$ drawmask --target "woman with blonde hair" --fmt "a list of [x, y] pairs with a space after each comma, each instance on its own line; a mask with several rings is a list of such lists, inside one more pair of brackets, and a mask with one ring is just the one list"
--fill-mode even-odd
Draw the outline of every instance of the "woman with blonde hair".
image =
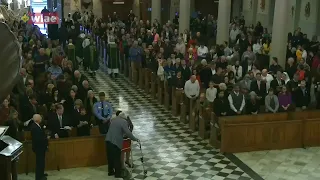
[[97, 98], [96, 98], [93, 90], [89, 90], [87, 94], [87, 98], [84, 103], [84, 105], [86, 109], [86, 111], [91, 120], [91, 122], [93, 122], [95, 118], [94, 117], [93, 110], [92, 112], [94, 104], [98, 101]]
[[4, 123], [5, 126], [9, 126], [9, 128], [6, 133], [6, 134], [15, 139], [20, 139], [19, 135], [19, 131], [20, 133], [23, 125], [22, 123], [18, 118], [18, 113], [15, 109], [11, 109], [10, 112], [8, 120]]

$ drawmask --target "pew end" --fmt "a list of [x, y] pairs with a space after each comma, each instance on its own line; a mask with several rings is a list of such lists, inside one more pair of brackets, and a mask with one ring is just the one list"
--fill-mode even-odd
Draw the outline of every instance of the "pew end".
[[217, 149], [221, 148], [221, 138], [222, 140], [221, 133], [221, 126], [219, 126], [219, 119], [215, 114], [214, 112], [211, 112], [210, 119], [210, 134], [209, 143], [214, 147]]

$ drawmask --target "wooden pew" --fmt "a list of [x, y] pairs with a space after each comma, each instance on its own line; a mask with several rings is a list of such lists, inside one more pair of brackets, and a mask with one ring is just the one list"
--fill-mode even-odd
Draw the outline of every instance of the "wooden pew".
[[125, 54], [123, 55], [124, 57], [124, 75], [129, 78], [130, 78], [130, 63], [129, 58], [128, 60]]
[[309, 147], [320, 146], [320, 111], [304, 111], [300, 112], [293, 112], [289, 113], [289, 118], [294, 120], [295, 119], [302, 119], [303, 121], [303, 147]]
[[183, 89], [179, 89], [173, 88], [172, 91], [172, 113], [175, 117], [176, 116], [180, 115], [181, 107], [182, 102], [183, 104], [183, 98], [184, 94]]
[[152, 72], [150, 69], [146, 68], [144, 74], [145, 72], [144, 78], [145, 82], [144, 83], [144, 89], [146, 93], [150, 93], [151, 80]]
[[169, 87], [168, 82], [169, 81], [165, 81], [164, 86], [164, 105], [167, 110], [170, 110], [170, 92], [172, 91], [172, 87]]
[[131, 61], [128, 60], [127, 63], [128, 61], [128, 67], [129, 79], [132, 83], [133, 82], [132, 69], [131, 65], [132, 67]]
[[261, 150], [274, 149], [297, 148], [302, 147], [303, 141], [302, 135], [303, 131], [303, 120], [288, 120], [288, 113], [268, 113], [270, 114], [248, 115], [237, 116], [227, 117], [220, 117], [219, 119], [221, 130], [221, 152], [235, 152], [254, 151]]
[[124, 74], [124, 57], [123, 52], [122, 54], [119, 50], [119, 70], [121, 74]]
[[164, 81], [161, 81], [159, 77], [157, 77], [157, 86], [158, 84], [157, 88], [158, 86], [157, 91], [157, 99], [159, 104], [163, 104], [164, 102]]
[[191, 130], [191, 131], [195, 132], [198, 128], [198, 112], [200, 104], [199, 98], [198, 100], [190, 100], [189, 113], [189, 127]]
[[189, 98], [183, 93], [182, 97], [181, 97], [183, 100], [180, 107], [181, 111], [180, 116], [180, 122], [184, 123], [185, 125], [187, 122], [187, 113], [190, 102]]
[[211, 117], [212, 109], [208, 107], [206, 108], [205, 108], [202, 106], [200, 106], [199, 109], [199, 129], [198, 133], [201, 138], [203, 139], [207, 139], [209, 137], [210, 131], [207, 130], [210, 129], [210, 121]]
[[144, 83], [145, 81], [144, 80], [145, 68], [141, 68], [143, 67], [139, 68], [139, 85], [140, 89], [144, 89]]
[[151, 95], [155, 100], [157, 97], [157, 81], [156, 78], [157, 80], [157, 75], [156, 74], [152, 72], [151, 81]]
[[132, 71], [132, 82], [136, 85], [138, 85], [138, 71], [133, 69], [132, 68], [133, 73]]
[[[99, 166], [107, 164], [106, 152], [105, 145], [105, 137], [100, 135], [99, 136], [77, 137], [71, 138], [57, 139], [49, 140], [49, 149], [46, 155], [46, 170], [55, 170], [71, 168], [82, 167], [95, 166]], [[23, 147], [24, 152], [22, 156], [19, 160], [18, 167], [19, 173], [26, 173], [35, 171], [35, 155], [32, 151], [32, 141], [25, 141]]]
[[219, 121], [217, 116], [216, 116], [214, 112], [212, 112], [208, 115], [210, 115], [210, 122], [209, 120], [210, 124], [209, 143], [214, 147], [218, 149], [221, 147], [221, 134], [220, 129], [216, 128], [216, 126], [219, 126], [218, 121]]

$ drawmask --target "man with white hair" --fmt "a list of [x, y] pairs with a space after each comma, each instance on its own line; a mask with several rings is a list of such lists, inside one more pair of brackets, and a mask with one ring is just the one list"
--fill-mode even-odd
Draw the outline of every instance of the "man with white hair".
[[186, 96], [190, 99], [195, 99], [199, 96], [200, 90], [200, 86], [198, 80], [197, 80], [195, 75], [192, 75], [190, 79], [185, 83], [184, 90]]
[[272, 75], [268, 73], [267, 69], [263, 69], [261, 75], [262, 80], [266, 82], [266, 89], [269, 89], [270, 87], [271, 81], [274, 79]]
[[73, 80], [73, 85], [77, 85], [75, 86], [80, 87], [82, 86], [82, 82], [85, 80], [87, 80], [87, 77], [86, 76], [81, 74], [80, 71], [76, 70], [74, 73]]
[[207, 47], [202, 43], [200, 46], [200, 48], [199, 46], [197, 50], [198, 56], [198, 58], [205, 59], [209, 51]]
[[110, 125], [109, 130], [106, 136], [107, 157], [108, 161], [108, 174], [109, 176], [113, 176], [113, 175], [117, 178], [121, 178], [121, 152], [123, 145], [123, 140], [124, 135], [125, 135], [134, 141], [139, 141], [132, 133], [129, 128], [127, 120], [127, 115], [123, 112], [122, 111], [119, 115], [112, 119]]
[[48, 148], [48, 138], [44, 130], [41, 126], [42, 119], [41, 115], [37, 114], [34, 114], [32, 120], [33, 118], [34, 123], [33, 123], [31, 128], [32, 144], [32, 149], [36, 156], [36, 173], [35, 171], [36, 180], [45, 180], [47, 179], [45, 173], [44, 174], [45, 166], [45, 155]]
[[85, 80], [82, 82], [82, 86], [79, 87], [78, 94], [79, 97], [84, 103], [87, 99], [88, 91], [93, 89], [90, 88], [89, 82], [86, 80]]

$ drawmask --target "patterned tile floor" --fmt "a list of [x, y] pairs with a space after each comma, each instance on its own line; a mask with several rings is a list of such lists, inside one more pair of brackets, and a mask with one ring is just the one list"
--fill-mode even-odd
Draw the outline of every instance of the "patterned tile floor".
[[[134, 134], [141, 140], [144, 156], [145, 166], [148, 172], [146, 179], [183, 180], [204, 180], [208, 179], [221, 180], [244, 180], [255, 179], [256, 174], [252, 171], [240, 167], [229, 160], [235, 158], [233, 155], [225, 156], [219, 153], [219, 151], [208, 145], [208, 141], [204, 141], [198, 137], [197, 133], [193, 133], [189, 130], [188, 126], [180, 123], [177, 117], [173, 117], [170, 112], [166, 110], [148, 95], [138, 89], [126, 79], [122, 77], [116, 80], [110, 79], [106, 72], [103, 70], [97, 72], [96, 78], [89, 79], [96, 92], [103, 91], [107, 93], [115, 109], [120, 109], [127, 112], [130, 116], [134, 124]], [[99, 167], [95, 168], [83, 168], [49, 172], [49, 180], [89, 180], [112, 179], [107, 176], [106, 167]], [[132, 175], [134, 179], [144, 179], [143, 170], [140, 160], [140, 152], [137, 146], [133, 144], [133, 157], [135, 165]], [[30, 174], [29, 176], [21, 175], [18, 180], [26, 180], [33, 179], [34, 175]]]
[[312, 147], [312, 148], [302, 149], [292, 149], [280, 150], [264, 151], [245, 153], [237, 153], [236, 156], [264, 178], [264, 179], [269, 180], [320, 180], [320, 147]]

